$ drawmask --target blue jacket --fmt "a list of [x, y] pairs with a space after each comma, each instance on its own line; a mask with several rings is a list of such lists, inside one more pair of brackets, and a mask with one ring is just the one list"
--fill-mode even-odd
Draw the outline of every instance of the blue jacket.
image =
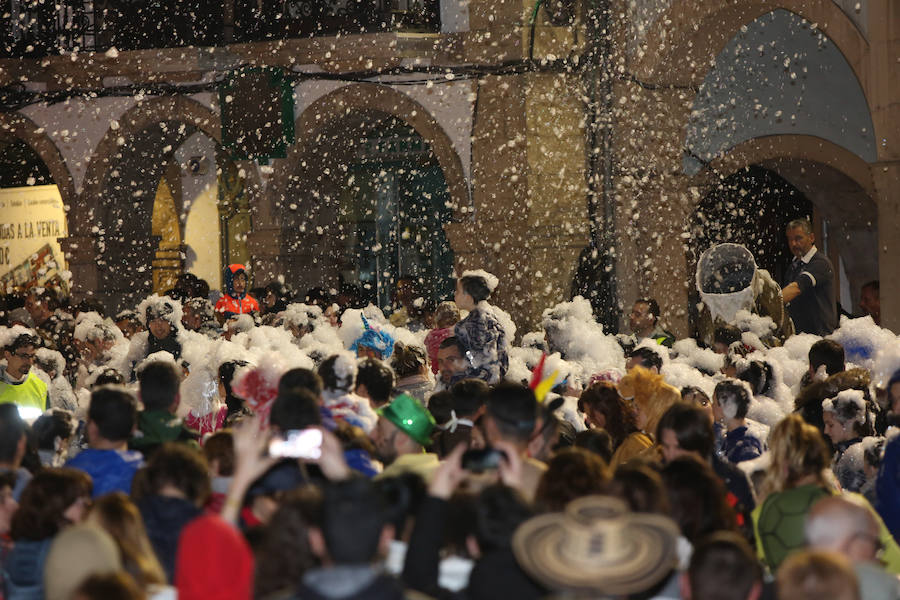
[[469, 363], [466, 373], [466, 377], [481, 379], [491, 384], [496, 383], [503, 379], [508, 369], [509, 362], [508, 351], [508, 342], [506, 333], [499, 321], [490, 310], [479, 305], [467, 315], [467, 317], [455, 325], [453, 333], [466, 350]]
[[362, 474], [366, 477], [371, 478], [378, 474], [372, 462], [370, 455], [365, 450], [358, 448], [351, 448], [344, 451], [344, 456], [347, 463], [350, 468]]
[[755, 436], [750, 434], [746, 425], [725, 433], [720, 451], [728, 461], [735, 464], [741, 462], [754, 459], [761, 455], [763, 451], [763, 446], [761, 441]]
[[44, 600], [44, 567], [53, 539], [53, 537], [38, 541], [26, 540], [17, 540], [11, 552], [7, 557], [3, 566], [5, 587], [5, 600]]
[[898, 499], [900, 495], [900, 436], [896, 436], [885, 447], [884, 456], [879, 471], [876, 486], [877, 499], [876, 508], [881, 517], [895, 539], [900, 540], [900, 503]]
[[93, 497], [96, 498], [114, 491], [121, 491], [130, 495], [132, 479], [135, 473], [143, 464], [143, 457], [140, 452], [132, 451], [101, 450], [89, 448], [84, 450], [68, 461], [65, 466], [79, 469], [89, 474], [93, 481]]

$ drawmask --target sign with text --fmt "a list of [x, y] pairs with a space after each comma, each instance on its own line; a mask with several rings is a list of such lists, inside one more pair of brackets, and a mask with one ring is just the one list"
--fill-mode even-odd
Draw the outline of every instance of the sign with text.
[[51, 285], [67, 290], [64, 258], [57, 239], [66, 236], [66, 216], [58, 189], [55, 185], [0, 188], [0, 290], [10, 291], [14, 288], [26, 288]]

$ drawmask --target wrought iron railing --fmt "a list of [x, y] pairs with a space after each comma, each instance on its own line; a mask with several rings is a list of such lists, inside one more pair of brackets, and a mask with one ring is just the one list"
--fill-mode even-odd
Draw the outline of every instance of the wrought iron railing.
[[440, 32], [440, 0], [0, 0], [0, 58], [40, 57], [79, 51], [131, 50], [191, 46], [215, 46], [223, 44], [327, 35], [387, 31]]

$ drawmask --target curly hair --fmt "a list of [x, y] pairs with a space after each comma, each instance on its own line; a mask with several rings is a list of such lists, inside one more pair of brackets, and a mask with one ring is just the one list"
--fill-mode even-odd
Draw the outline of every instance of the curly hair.
[[415, 345], [408, 345], [402, 342], [397, 342], [394, 346], [394, 351], [391, 361], [391, 366], [396, 374], [397, 378], [402, 378], [419, 374], [424, 373], [427, 365], [427, 357], [424, 349]]
[[778, 423], [771, 431], [768, 441], [771, 455], [771, 463], [766, 472], [762, 487], [764, 496], [796, 487], [800, 481], [811, 476], [823, 487], [829, 487], [825, 473], [829, 469], [830, 457], [829, 451], [820, 431], [815, 427], [808, 424], [798, 414], [791, 414]]
[[[164, 444], [153, 454], [145, 468], [138, 472], [141, 476], [138, 487], [140, 493], [132, 494], [137, 497], [151, 494], [155, 494], [168, 485], [175, 487], [184, 494], [187, 500], [199, 506], [205, 502], [210, 493], [210, 480], [206, 458], [200, 451], [175, 442], [169, 442]], [[133, 493], [137, 490], [133, 483]]]
[[14, 514], [11, 522], [10, 535], [15, 541], [24, 540], [38, 541], [52, 537], [67, 525], [71, 524], [63, 513], [80, 498], [90, 498], [93, 488], [91, 477], [81, 470], [63, 467], [45, 469], [39, 472], [26, 485], [21, 496], [18, 509]]
[[634, 366], [620, 381], [617, 386], [619, 393], [626, 398], [633, 398], [634, 403], [647, 415], [647, 422], [644, 428], [645, 432], [655, 434], [658, 422], [666, 410], [681, 399], [680, 392], [675, 388], [665, 383], [662, 376], [640, 366]]
[[553, 512], [562, 511], [570, 501], [584, 496], [603, 493], [610, 478], [609, 468], [598, 455], [582, 448], [573, 447], [560, 450], [549, 462], [548, 469], [541, 477], [536, 491], [535, 504], [539, 511]]
[[592, 410], [603, 414], [605, 421], [604, 428], [611, 438], [613, 451], [619, 446], [627, 436], [638, 430], [633, 413], [612, 383], [600, 381], [593, 384], [584, 391], [578, 401], [579, 409], [583, 412], [588, 406]]

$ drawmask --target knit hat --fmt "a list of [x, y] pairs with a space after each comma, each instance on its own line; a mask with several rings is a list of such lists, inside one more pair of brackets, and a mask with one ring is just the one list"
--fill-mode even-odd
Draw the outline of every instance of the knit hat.
[[417, 400], [411, 396], [405, 393], [398, 396], [388, 405], [375, 411], [389, 421], [415, 441], [424, 446], [430, 444], [430, 437], [435, 425], [435, 420], [429, 411]]
[[176, 562], [175, 581], [179, 600], [204, 600], [210, 598], [221, 600], [249, 600], [252, 596], [254, 565], [253, 557], [248, 544], [239, 531], [218, 516], [205, 515], [195, 519], [185, 526], [179, 539]]
[[92, 575], [115, 573], [121, 569], [121, 562], [118, 547], [108, 533], [100, 528], [92, 525], [74, 525], [63, 530], [53, 541], [44, 566], [45, 596], [46, 600], [67, 600], [83, 581]]

